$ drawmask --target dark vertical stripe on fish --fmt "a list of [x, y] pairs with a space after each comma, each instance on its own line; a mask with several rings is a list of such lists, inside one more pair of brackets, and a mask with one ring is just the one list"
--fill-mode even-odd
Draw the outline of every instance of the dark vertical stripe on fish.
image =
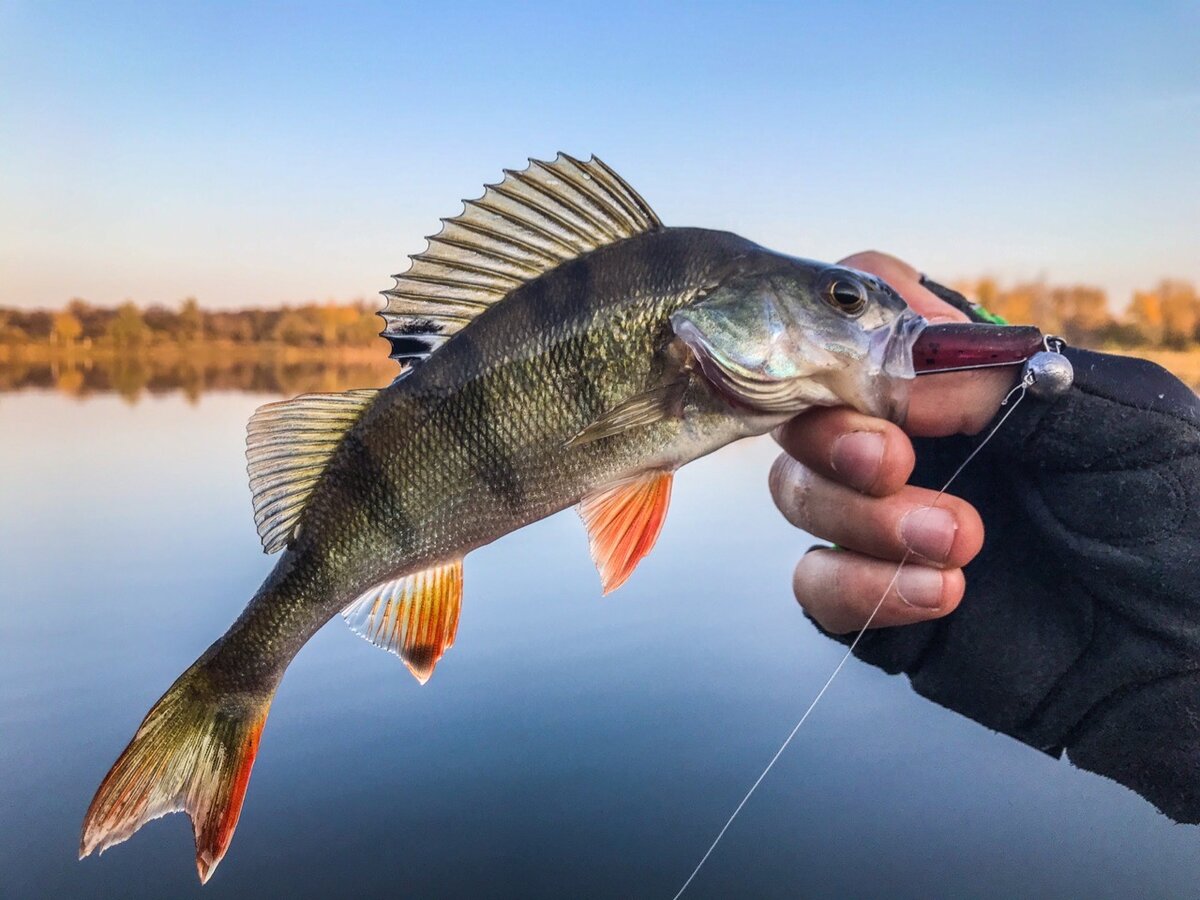
[[[368, 528], [399, 546], [406, 553], [414, 546], [413, 527], [406, 512], [397, 501], [401, 495], [393, 490], [388, 481], [388, 467], [385, 459], [379, 457], [359, 434], [352, 432], [344, 437], [345, 451], [355, 462], [348, 470], [354, 473], [353, 477], [339, 479], [337, 486], [346, 504], [344, 508], [362, 517]], [[387, 503], [389, 496], [393, 502]]]
[[[472, 473], [495, 496], [511, 509], [519, 508], [524, 498], [519, 473], [514, 463], [510, 444], [501, 430], [507, 424], [494, 411], [488, 382], [476, 381], [466, 386], [462, 391], [467, 414], [462, 422], [456, 423], [455, 438], [467, 446], [474, 446], [469, 458]], [[457, 337], [458, 349], [466, 369], [472, 372], [481, 362], [477, 346], [469, 333], [463, 332]], [[511, 391], [511, 385], [502, 385]]]

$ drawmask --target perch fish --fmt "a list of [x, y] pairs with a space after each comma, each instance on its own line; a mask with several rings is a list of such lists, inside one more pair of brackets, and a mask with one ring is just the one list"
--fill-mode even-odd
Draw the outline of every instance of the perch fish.
[[666, 517], [673, 474], [680, 466], [741, 438], [761, 434], [811, 406], [846, 405], [875, 416], [901, 420], [914, 374], [913, 347], [925, 324], [888, 285], [866, 273], [777, 253], [728, 232], [663, 226], [646, 202], [604, 162], [562, 155], [506, 174], [443, 226], [386, 294], [384, 335], [402, 369], [394, 383], [382, 389], [306, 395], [260, 408], [248, 423], [248, 462], [255, 520], [265, 550], [282, 555], [236, 622], [179, 678], [152, 708], [96, 792], [83, 824], [80, 857], [124, 841], [149, 820], [180, 810], [192, 819], [199, 879], [206, 882], [230, 846], [271, 699], [290, 661], [319, 628], [338, 613], [366, 640], [397, 655], [422, 684], [454, 641], [463, 590], [463, 558], [472, 550], [565, 508], [578, 507], [605, 594], [620, 586], [654, 545]]

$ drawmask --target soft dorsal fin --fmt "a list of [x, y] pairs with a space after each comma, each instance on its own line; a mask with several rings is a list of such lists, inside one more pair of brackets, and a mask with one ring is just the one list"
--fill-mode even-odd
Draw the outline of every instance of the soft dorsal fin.
[[598, 248], [661, 227], [659, 219], [639, 194], [596, 156], [583, 162], [561, 152], [553, 162], [530, 160], [526, 170], [507, 170], [501, 183], [486, 186], [481, 198], [465, 201], [463, 214], [443, 221], [442, 231], [429, 237], [426, 250], [411, 257], [412, 265], [384, 295], [389, 299], [380, 314], [386, 323], [382, 335], [392, 343], [391, 357], [407, 366], [423, 360], [485, 309], [507, 296], [512, 290], [569, 260]]
[[592, 558], [600, 574], [604, 594], [611, 593], [628, 579], [638, 564], [653, 548], [665, 520], [673, 476], [671, 472], [651, 471], [590, 494], [579, 503], [578, 510], [588, 531]]
[[454, 642], [460, 614], [462, 590], [462, 559], [378, 585], [345, 608], [342, 613], [352, 631], [374, 644], [398, 655], [422, 685], [428, 681], [436, 664]]
[[301, 395], [291, 400], [267, 404], [259, 408], [250, 419], [247, 429], [247, 457], [256, 526], [266, 553], [272, 553], [285, 546], [294, 534], [296, 525], [307, 501], [333, 453], [345, 434], [378, 393], [374, 388], [337, 393]]

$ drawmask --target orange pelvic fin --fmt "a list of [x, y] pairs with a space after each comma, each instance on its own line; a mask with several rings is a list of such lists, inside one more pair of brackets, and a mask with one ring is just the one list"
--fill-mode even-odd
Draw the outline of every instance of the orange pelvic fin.
[[628, 579], [638, 564], [652, 549], [661, 530], [667, 512], [673, 473], [654, 470], [588, 495], [580, 502], [578, 509], [588, 531], [591, 554], [601, 577], [604, 594], [611, 593]]
[[343, 610], [343, 616], [353, 631], [373, 644], [398, 655], [422, 685], [429, 680], [438, 661], [453, 644], [458, 626], [462, 593], [462, 559], [378, 585], [367, 592]]
[[134, 737], [101, 784], [85, 816], [79, 854], [81, 858], [124, 841], [147, 822], [171, 812], [186, 811], [192, 822], [196, 848], [196, 865], [202, 884], [207, 881], [225, 854], [236, 827], [273, 691], [257, 696], [243, 694], [224, 696], [210, 690], [199, 664], [186, 671], [149, 712]]

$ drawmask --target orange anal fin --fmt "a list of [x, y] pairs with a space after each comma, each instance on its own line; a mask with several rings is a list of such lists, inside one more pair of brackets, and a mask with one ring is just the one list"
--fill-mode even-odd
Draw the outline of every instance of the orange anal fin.
[[399, 656], [421, 684], [427, 683], [438, 661], [453, 644], [458, 626], [462, 592], [462, 559], [384, 583], [372, 588], [343, 610], [343, 615], [351, 629], [368, 641]]
[[638, 564], [653, 548], [666, 517], [673, 473], [653, 470], [591, 494], [580, 502], [578, 509], [588, 531], [591, 554], [601, 577], [604, 594], [611, 593], [628, 579]]

